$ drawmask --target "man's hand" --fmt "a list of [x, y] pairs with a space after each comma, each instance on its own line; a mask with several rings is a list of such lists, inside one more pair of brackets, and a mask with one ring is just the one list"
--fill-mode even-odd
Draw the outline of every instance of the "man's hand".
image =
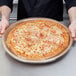
[[0, 23], [0, 38], [2, 36], [6, 29], [9, 25], [9, 21], [11, 10], [8, 6], [4, 5], [0, 7], [1, 20]]
[[76, 42], [76, 5], [75, 7], [71, 7], [68, 11], [69, 16], [70, 20], [69, 30], [70, 30], [72, 37]]
[[1, 38], [4, 33], [6, 29], [9, 25], [9, 21], [5, 19], [2, 19], [0, 22], [0, 36]]
[[75, 40], [76, 42], [76, 21], [74, 22], [73, 22], [69, 25], [69, 29], [71, 33], [73, 40]]

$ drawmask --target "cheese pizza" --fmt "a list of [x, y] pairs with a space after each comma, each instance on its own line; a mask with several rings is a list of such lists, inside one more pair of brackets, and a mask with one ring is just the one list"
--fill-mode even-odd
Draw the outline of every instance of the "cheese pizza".
[[9, 33], [7, 38], [6, 43], [9, 49], [10, 47], [11, 51], [12, 52], [19, 57], [24, 59], [33, 60], [43, 60], [48, 59], [54, 57], [58, 55], [62, 52], [68, 47], [70, 39], [69, 33], [67, 29], [61, 24], [50, 20], [30, 20], [22, 22], [21, 22], [16, 25], [17, 26], [13, 28]]

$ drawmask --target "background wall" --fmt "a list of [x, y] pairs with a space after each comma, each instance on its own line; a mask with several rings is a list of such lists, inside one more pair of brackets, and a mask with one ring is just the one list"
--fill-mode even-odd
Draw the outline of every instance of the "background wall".
[[18, 0], [14, 0], [13, 2], [14, 4], [18, 3]]

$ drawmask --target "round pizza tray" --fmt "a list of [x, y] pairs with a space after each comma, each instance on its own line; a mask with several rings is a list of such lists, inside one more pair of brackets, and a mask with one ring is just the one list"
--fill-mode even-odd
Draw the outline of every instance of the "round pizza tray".
[[[26, 19], [20, 20], [10, 25], [6, 31], [5, 32], [2, 38], [2, 42], [6, 52], [13, 58], [21, 62], [28, 63], [36, 63], [34, 64], [41, 63], [39, 64], [43, 63], [47, 63], [52, 62], [56, 60], [66, 54], [69, 50], [71, 46], [73, 41], [71, 37], [71, 35], [67, 27], [59, 22], [55, 20], [46, 18], [28, 18]], [[28, 60], [20, 58], [11, 52], [11, 50], [7, 47], [6, 42], [7, 37], [10, 31], [18, 24], [25, 21], [29, 21], [30, 20], [48, 20], [53, 21], [60, 24], [65, 27], [68, 31], [70, 36], [70, 42], [67, 48], [62, 52], [56, 56], [53, 57], [45, 60], [38, 61]]]

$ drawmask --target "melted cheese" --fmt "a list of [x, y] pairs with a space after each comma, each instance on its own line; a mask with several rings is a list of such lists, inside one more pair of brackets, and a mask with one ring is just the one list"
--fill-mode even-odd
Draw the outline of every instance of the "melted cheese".
[[[15, 49], [21, 53], [25, 52], [25, 54], [29, 56], [29, 55], [36, 54], [34, 55], [39, 54], [39, 56], [42, 56], [47, 53], [52, 52], [55, 54], [55, 50], [58, 48], [59, 48], [60, 45], [64, 43], [65, 40], [64, 40], [63, 36], [61, 36], [63, 33], [61, 29], [56, 26], [52, 26], [49, 24], [47, 24], [47, 27], [45, 26], [46, 22], [45, 21], [43, 22], [35, 22], [37, 21], [33, 22], [27, 23], [25, 25], [23, 24], [20, 28], [20, 25], [18, 29], [17, 27], [13, 34], [13, 37], [15, 37], [10, 39], [11, 41], [11, 42], [15, 43], [14, 46]], [[18, 25], [17, 26], [18, 28]], [[9, 34], [10, 36], [10, 33]]]

